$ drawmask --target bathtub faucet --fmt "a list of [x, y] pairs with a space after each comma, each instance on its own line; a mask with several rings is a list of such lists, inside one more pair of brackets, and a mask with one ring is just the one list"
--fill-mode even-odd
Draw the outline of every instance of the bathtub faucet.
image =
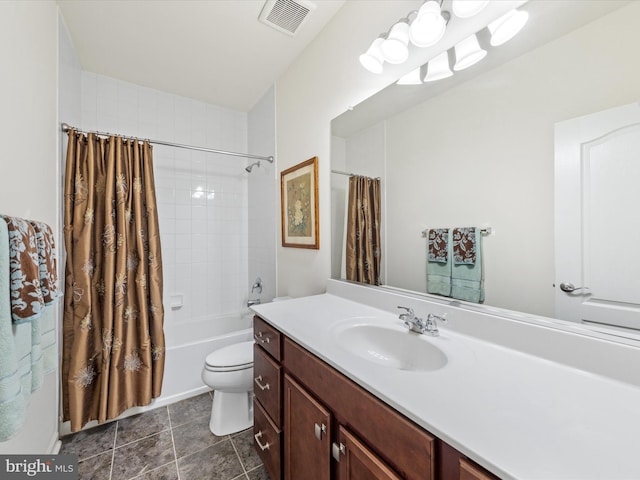
[[247, 307], [250, 307], [254, 305], [262, 303], [260, 302], [262, 301], [258, 298], [259, 299], [251, 299], [247, 301]]
[[257, 277], [253, 285], [252, 286], [251, 292], [253, 293], [254, 292], [257, 290], [259, 294], [262, 293], [262, 281], [260, 277]]

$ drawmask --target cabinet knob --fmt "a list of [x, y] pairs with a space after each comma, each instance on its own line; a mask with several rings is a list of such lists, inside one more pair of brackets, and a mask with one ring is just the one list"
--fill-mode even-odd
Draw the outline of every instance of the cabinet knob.
[[270, 444], [268, 442], [263, 445], [260, 440], [263, 434], [262, 431], [260, 431], [254, 435], [254, 438], [257, 444], [262, 451], [266, 450], [270, 448]]
[[322, 436], [327, 433], [327, 428], [325, 424], [318, 425], [316, 422], [315, 427], [315, 435], [318, 440], [322, 440]]
[[254, 382], [262, 391], [267, 390], [270, 388], [269, 383], [267, 383], [264, 385], [260, 383], [263, 381], [263, 378], [260, 374], [259, 376], [254, 378]]
[[346, 448], [344, 444], [342, 443], [335, 443], [335, 441], [332, 445], [332, 455], [336, 461], [340, 462], [341, 455], [345, 455], [346, 453]]

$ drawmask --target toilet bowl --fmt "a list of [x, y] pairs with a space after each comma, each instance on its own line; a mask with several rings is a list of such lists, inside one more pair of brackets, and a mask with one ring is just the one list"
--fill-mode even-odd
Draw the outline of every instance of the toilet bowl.
[[214, 390], [211, 417], [209, 426], [212, 433], [217, 436], [227, 435], [247, 429], [253, 425], [253, 404], [252, 400], [253, 388], [253, 348], [254, 340], [234, 344], [218, 349], [207, 355], [202, 372], [202, 381]]

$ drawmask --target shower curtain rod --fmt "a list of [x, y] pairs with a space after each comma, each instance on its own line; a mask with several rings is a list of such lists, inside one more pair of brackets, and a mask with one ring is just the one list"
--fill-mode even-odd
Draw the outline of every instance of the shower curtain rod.
[[[365, 175], [360, 175], [356, 174], [332, 169], [331, 172], [336, 174], [348, 176], [363, 176]], [[380, 180], [380, 177], [375, 177], [375, 179]], [[374, 178], [366, 176], [364, 177], [370, 178]]]
[[[273, 163], [275, 157], [271, 156], [262, 156], [221, 150], [209, 148], [176, 143], [157, 140], [146, 139], [135, 137], [122, 135], [118, 135], [126, 139], [140, 141], [147, 141], [152, 144], [159, 145], [169, 146], [173, 147], [219, 154], [262, 160]], [[69, 126], [67, 123], [62, 123], [61, 126], [62, 131], [66, 133], [74, 127]], [[91, 132], [99, 136], [107, 136], [116, 135], [107, 132], [93, 131]], [[74, 128], [79, 133], [88, 134], [89, 132]]]

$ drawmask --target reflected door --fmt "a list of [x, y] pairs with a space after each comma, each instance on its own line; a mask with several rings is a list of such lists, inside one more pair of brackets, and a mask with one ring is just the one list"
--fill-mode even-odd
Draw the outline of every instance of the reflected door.
[[558, 318], [584, 323], [610, 325], [640, 330], [640, 105], [636, 103], [555, 124], [555, 264], [556, 314]]

